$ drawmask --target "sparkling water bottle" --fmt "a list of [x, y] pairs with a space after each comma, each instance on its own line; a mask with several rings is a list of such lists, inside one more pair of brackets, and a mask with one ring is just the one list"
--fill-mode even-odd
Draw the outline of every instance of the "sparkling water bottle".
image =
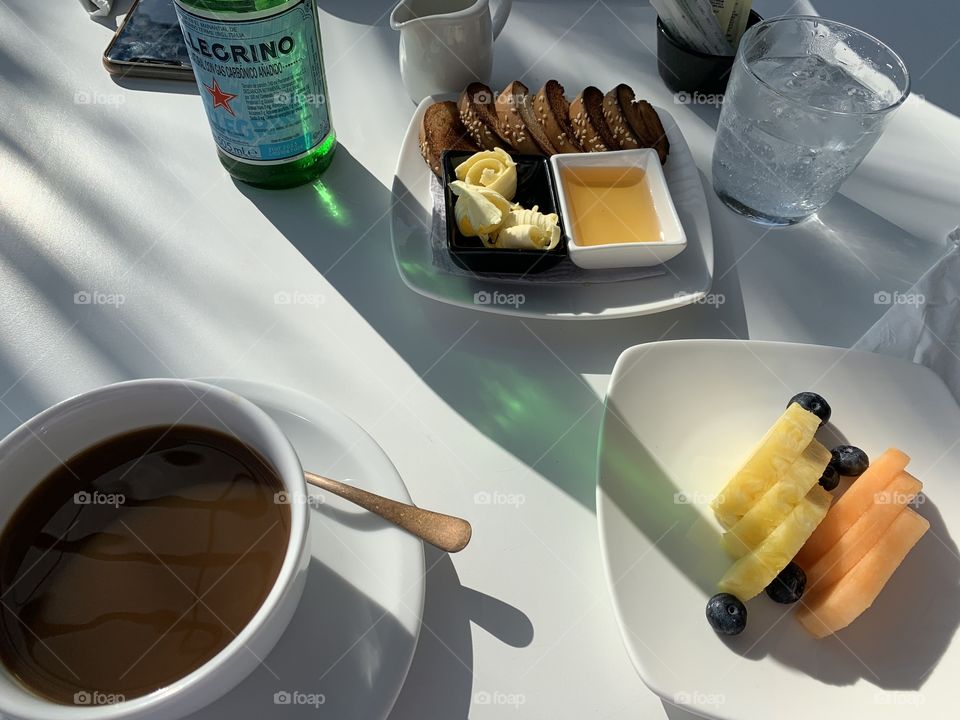
[[329, 165], [337, 142], [329, 113], [329, 109], [316, 4], [316, 0], [175, 0], [175, 5], [220, 160], [232, 177], [255, 186], [275, 188], [290, 187], [314, 180]]

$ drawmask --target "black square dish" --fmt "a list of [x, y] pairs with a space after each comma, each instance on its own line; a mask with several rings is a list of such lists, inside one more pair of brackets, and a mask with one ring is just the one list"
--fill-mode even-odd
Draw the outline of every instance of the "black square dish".
[[[562, 217], [558, 222], [561, 232], [561, 238], [557, 247], [551, 250], [500, 249], [485, 247], [479, 237], [465, 237], [460, 231], [455, 220], [454, 207], [456, 198], [448, 184], [456, 179], [455, 167], [473, 154], [467, 151], [448, 150], [444, 153], [442, 162], [444, 194], [446, 206], [446, 223], [447, 245], [453, 261], [462, 268], [479, 273], [535, 273], [551, 267], [567, 255], [566, 243]], [[516, 194], [512, 202], [519, 203], [522, 207], [532, 209], [536, 205], [543, 214], [559, 213], [555, 187], [547, 158], [533, 155], [510, 155], [517, 164], [518, 181]]]

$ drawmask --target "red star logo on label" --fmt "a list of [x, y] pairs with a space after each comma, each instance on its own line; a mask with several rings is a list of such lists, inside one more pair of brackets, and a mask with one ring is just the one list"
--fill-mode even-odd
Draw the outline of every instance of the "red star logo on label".
[[210, 93], [213, 99], [213, 108], [221, 107], [227, 111], [231, 116], [236, 116], [229, 103], [238, 96], [221, 90], [216, 79], [213, 79], [212, 86], [204, 85], [205, 89]]

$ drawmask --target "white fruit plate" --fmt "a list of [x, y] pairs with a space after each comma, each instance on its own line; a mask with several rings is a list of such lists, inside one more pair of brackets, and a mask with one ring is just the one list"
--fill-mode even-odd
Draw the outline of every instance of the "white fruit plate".
[[[684, 306], [701, 300], [711, 287], [714, 261], [713, 239], [707, 202], [697, 166], [677, 123], [666, 110], [656, 107], [670, 143], [670, 155], [663, 169], [669, 190], [687, 238], [687, 248], [663, 266], [666, 271], [661, 275], [617, 282], [575, 283], [538, 282], [532, 273], [524, 283], [506, 283], [484, 275], [453, 274], [434, 263], [430, 234], [432, 220], [431, 173], [420, 153], [418, 143], [419, 126], [426, 108], [435, 101], [449, 99], [454, 96], [430, 96], [420, 103], [410, 122], [399, 155], [392, 189], [391, 232], [396, 262], [403, 281], [414, 291], [445, 303], [487, 312], [538, 318], [569, 319], [601, 319], [651, 314]], [[496, 297], [505, 293], [520, 293], [524, 299], [523, 303], [505, 304], [477, 302], [476, 296]]]
[[[960, 409], [941, 380], [926, 368], [884, 356], [825, 347], [744, 341], [675, 341], [636, 346], [622, 353], [612, 374], [600, 436], [597, 497], [598, 524], [608, 584], [626, 648], [644, 682], [663, 699], [703, 717], [736, 720], [760, 720], [814, 717], [818, 720], [887, 719], [909, 715], [926, 718], [955, 717], [960, 648], [954, 641], [960, 617], [960, 560], [955, 539], [960, 538]], [[720, 528], [707, 505], [797, 391], [818, 391], [833, 405], [833, 420], [817, 435], [829, 448], [845, 440], [875, 455], [894, 445], [913, 457], [908, 469], [924, 482], [924, 494], [916, 508], [932, 525], [898, 569], [872, 607], [846, 629], [819, 642], [806, 633], [793, 616], [794, 606], [776, 604], [763, 594], [749, 601], [747, 629], [731, 639], [716, 636], [705, 620], [705, 604], [730, 561], [719, 545]]]

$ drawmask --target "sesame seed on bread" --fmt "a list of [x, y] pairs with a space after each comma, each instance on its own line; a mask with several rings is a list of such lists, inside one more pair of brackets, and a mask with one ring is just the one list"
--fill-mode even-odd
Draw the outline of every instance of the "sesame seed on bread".
[[574, 137], [569, 112], [569, 104], [565, 97], [562, 85], [555, 80], [549, 80], [536, 95], [533, 101], [533, 107], [536, 119], [541, 125], [554, 149], [558, 152], [565, 153], [572, 153], [581, 152], [581, 148]]
[[617, 143], [616, 149], [624, 150], [629, 149], [635, 149], [641, 147], [639, 139], [628, 123], [620, 104], [617, 89], [621, 86], [617, 86], [606, 94], [603, 99], [603, 116], [613, 137]]
[[620, 107], [629, 125], [638, 138], [641, 146], [655, 149], [660, 159], [661, 164], [665, 163], [669, 152], [669, 143], [667, 139], [665, 130], [655, 109], [646, 100], [638, 100], [635, 96], [633, 91], [628, 85], [620, 84], [616, 89]]
[[433, 172], [439, 177], [442, 173], [441, 166], [442, 153], [446, 150], [476, 151], [479, 149], [470, 137], [460, 118], [456, 103], [448, 101], [431, 104], [426, 110], [421, 121], [419, 135], [419, 147], [421, 153]]
[[544, 132], [534, 116], [528, 89], [524, 84], [518, 81], [513, 81], [496, 97], [495, 108], [499, 123], [498, 129], [501, 137], [520, 153], [542, 155], [552, 155], [554, 151]]
[[663, 125], [655, 109], [646, 101], [637, 99], [633, 90], [629, 85], [620, 83], [603, 97], [603, 113], [610, 129], [622, 149], [643, 148], [654, 148], [658, 154], [661, 164], [665, 163], [669, 152], [669, 145]]
[[579, 145], [587, 152], [601, 152], [618, 148], [617, 141], [613, 136], [603, 116], [603, 93], [594, 86], [588, 86], [583, 91], [571, 104], [569, 113], [574, 136]]
[[483, 149], [492, 150], [506, 145], [498, 130], [498, 119], [494, 104], [495, 96], [489, 87], [479, 82], [471, 82], [460, 95], [458, 104], [461, 120], [476, 144]]

